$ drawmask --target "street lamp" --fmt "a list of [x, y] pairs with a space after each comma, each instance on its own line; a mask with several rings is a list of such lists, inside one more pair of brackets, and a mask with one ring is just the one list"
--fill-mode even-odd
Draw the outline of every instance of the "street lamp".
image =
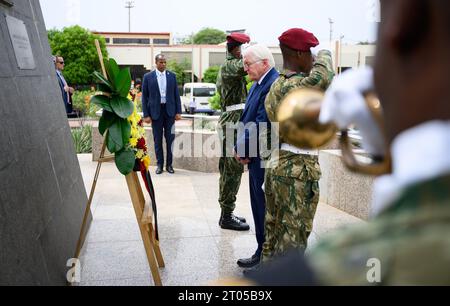
[[134, 2], [135, 1], [126, 1], [126, 4], [125, 8], [127, 8], [129, 12], [129, 32], [131, 32], [131, 9], [135, 7]]
[[329, 17], [330, 33], [330, 48], [332, 43], [333, 37], [333, 27], [334, 21], [330, 18]]
[[342, 73], [342, 41], [345, 36], [343, 35], [341, 35], [339, 41], [339, 67], [340, 65], [339, 70], [339, 74]]

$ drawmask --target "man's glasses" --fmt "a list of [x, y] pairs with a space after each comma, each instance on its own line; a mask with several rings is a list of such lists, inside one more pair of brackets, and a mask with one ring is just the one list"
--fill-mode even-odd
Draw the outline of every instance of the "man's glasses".
[[259, 60], [257, 61], [256, 61], [252, 63], [248, 64], [249, 63], [244, 63], [244, 67], [245, 69], [249, 69], [251, 66], [255, 64], [263, 61], [264, 60]]
[[57, 62], [60, 64], [64, 64], [64, 61], [60, 62], [62, 61]]

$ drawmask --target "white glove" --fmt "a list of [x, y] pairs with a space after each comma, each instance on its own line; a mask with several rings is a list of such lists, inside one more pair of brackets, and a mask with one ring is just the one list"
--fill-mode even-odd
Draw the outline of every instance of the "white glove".
[[320, 51], [330, 51], [328, 52], [332, 53], [332, 49], [329, 43], [322, 43], [317, 46], [309, 49], [314, 57], [317, 57]]
[[322, 123], [328, 123], [333, 122], [337, 125], [339, 129], [347, 129], [353, 124], [359, 129], [362, 137], [362, 143], [365, 150], [369, 153], [375, 155], [383, 155], [385, 152], [385, 142], [381, 131], [371, 114], [363, 96], [364, 92], [373, 90], [373, 72], [372, 68], [367, 67], [362, 69], [350, 70], [335, 78], [335, 79], [326, 93], [319, 120]]

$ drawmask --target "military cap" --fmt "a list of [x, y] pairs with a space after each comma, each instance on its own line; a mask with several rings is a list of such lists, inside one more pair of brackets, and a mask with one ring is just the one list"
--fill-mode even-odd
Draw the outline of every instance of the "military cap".
[[311, 33], [305, 30], [298, 28], [292, 28], [283, 33], [279, 38], [280, 43], [294, 50], [301, 51], [310, 51], [311, 48], [316, 47], [319, 43], [318, 39]]
[[248, 35], [241, 33], [233, 33], [227, 36], [227, 42], [230, 43], [238, 43], [243, 44], [248, 43], [250, 42], [250, 38]]

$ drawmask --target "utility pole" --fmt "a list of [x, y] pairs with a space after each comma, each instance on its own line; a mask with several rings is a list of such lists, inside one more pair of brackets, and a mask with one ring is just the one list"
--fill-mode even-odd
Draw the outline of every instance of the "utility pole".
[[131, 9], [135, 7], [134, 2], [135, 1], [126, 1], [126, 4], [125, 8], [127, 8], [129, 12], [129, 32], [131, 32]]
[[343, 73], [342, 72], [342, 41], [345, 36], [343, 35], [341, 35], [339, 41], [339, 66], [340, 64], [339, 70], [339, 74]]
[[331, 44], [333, 40], [333, 27], [334, 21], [330, 18], [329, 17], [330, 32], [330, 47], [331, 45]]

